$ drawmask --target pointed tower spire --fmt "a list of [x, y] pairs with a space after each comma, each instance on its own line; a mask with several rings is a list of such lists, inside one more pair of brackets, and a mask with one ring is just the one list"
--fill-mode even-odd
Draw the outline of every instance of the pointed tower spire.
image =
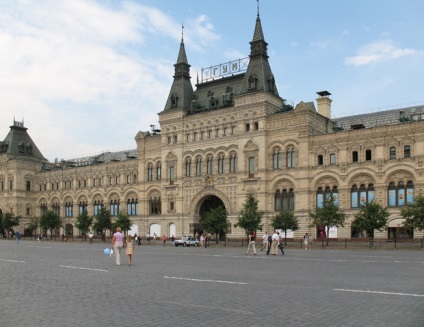
[[255, 28], [252, 41], [250, 42], [251, 48], [249, 57], [250, 59], [248, 67], [245, 75], [240, 94], [245, 94], [250, 92], [265, 91], [273, 93], [278, 96], [278, 91], [276, 87], [275, 80], [270, 67], [268, 59], [267, 48], [268, 45], [265, 41], [259, 13], [259, 0], [258, 2], [258, 10]]
[[165, 111], [175, 109], [191, 109], [191, 102], [193, 94], [193, 89], [192, 85], [190, 81], [190, 66], [188, 63], [184, 43], [184, 27], [182, 24], [182, 36], [178, 55], [177, 62], [174, 66], [175, 68], [174, 79], [166, 104], [164, 109]]

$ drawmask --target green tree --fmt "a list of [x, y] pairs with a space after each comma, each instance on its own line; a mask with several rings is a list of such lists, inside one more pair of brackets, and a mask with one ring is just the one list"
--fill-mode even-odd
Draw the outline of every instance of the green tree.
[[93, 217], [88, 215], [87, 209], [82, 212], [76, 218], [75, 226], [83, 233], [87, 233], [90, 227], [93, 223]]
[[35, 231], [36, 231], [39, 225], [38, 220], [35, 218], [31, 218], [29, 224], [28, 223], [27, 228], [30, 232], [31, 237], [32, 236], [34, 232]]
[[8, 238], [10, 236], [10, 232], [13, 232], [13, 227], [18, 226], [19, 224], [20, 217], [18, 216], [16, 216], [12, 213], [7, 212], [3, 214], [1, 220], [1, 226], [3, 230], [3, 233], [7, 233], [8, 235], [7, 234]]
[[297, 217], [295, 217], [294, 212], [290, 210], [281, 210], [272, 220], [271, 225], [273, 226], [274, 230], [276, 229], [280, 229], [284, 231], [285, 235], [285, 243], [287, 243], [287, 230], [290, 230], [295, 231], [299, 230], [299, 223]]
[[132, 223], [127, 212], [122, 210], [122, 211], [119, 212], [117, 220], [112, 224], [112, 229], [115, 230], [116, 230], [117, 227], [121, 227], [121, 229], [124, 233], [130, 230], [131, 230]]
[[373, 239], [374, 235], [374, 230], [382, 231], [386, 229], [388, 220], [390, 214], [388, 210], [377, 203], [373, 201], [360, 206], [360, 210], [357, 214], [356, 213], [352, 222], [352, 227], [356, 228], [359, 231], [366, 231], [369, 236]]
[[326, 232], [327, 237], [326, 244], [328, 247], [329, 237], [328, 239], [329, 231], [330, 227], [343, 227], [347, 217], [345, 213], [341, 210], [337, 204], [335, 203], [334, 198], [330, 198], [325, 200], [322, 207], [320, 208], [317, 207], [314, 212], [309, 212], [309, 219], [313, 226], [326, 226]]
[[263, 212], [258, 210], [258, 201], [253, 193], [249, 192], [246, 197], [245, 204], [244, 202], [243, 208], [240, 212], [238, 219], [238, 222], [233, 226], [237, 228], [239, 226], [244, 229], [247, 235], [256, 232], [256, 230], [262, 230], [261, 220], [264, 214]]
[[100, 211], [95, 217], [95, 221], [93, 227], [96, 230], [101, 230], [103, 234], [105, 234], [107, 230], [111, 230], [112, 226], [111, 217], [110, 213], [108, 209], [102, 207]]
[[424, 195], [420, 194], [414, 198], [414, 203], [409, 203], [406, 208], [402, 209], [401, 214], [406, 220], [404, 221], [403, 226], [408, 229], [416, 229], [420, 230], [420, 231], [424, 229]]
[[49, 210], [40, 217], [40, 225], [43, 229], [50, 230], [51, 236], [51, 240], [52, 238], [52, 234], [54, 229], [59, 228], [62, 226], [62, 222], [60, 216], [53, 211]]
[[223, 206], [220, 206], [207, 213], [205, 217], [201, 218], [199, 222], [200, 228], [210, 233], [215, 234], [216, 243], [218, 243], [220, 233], [226, 231], [228, 226], [228, 219], [227, 221], [228, 214], [226, 210]]

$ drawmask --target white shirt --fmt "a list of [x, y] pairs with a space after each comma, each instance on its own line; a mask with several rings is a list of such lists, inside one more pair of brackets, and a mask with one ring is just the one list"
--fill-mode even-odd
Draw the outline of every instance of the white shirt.
[[272, 240], [275, 241], [273, 240], [278, 241], [279, 239], [279, 237], [277, 233], [274, 233], [272, 236]]
[[266, 232], [263, 236], [263, 243], [268, 243], [268, 235]]

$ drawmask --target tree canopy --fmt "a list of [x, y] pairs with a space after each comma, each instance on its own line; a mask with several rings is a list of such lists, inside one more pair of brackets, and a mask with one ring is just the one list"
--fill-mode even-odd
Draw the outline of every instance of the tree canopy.
[[52, 239], [53, 231], [54, 229], [59, 228], [61, 227], [62, 223], [61, 219], [59, 215], [53, 211], [50, 210], [46, 212], [40, 217], [40, 226], [44, 229], [50, 230], [51, 236]]
[[299, 223], [297, 217], [295, 217], [294, 212], [291, 210], [282, 210], [273, 218], [271, 224], [275, 230], [277, 229], [281, 229], [285, 234], [285, 239], [287, 239], [287, 230], [290, 230], [295, 231], [299, 229]]
[[360, 206], [360, 211], [353, 217], [355, 217], [352, 223], [352, 227], [353, 227], [360, 231], [367, 231], [367, 234], [373, 237], [374, 235], [374, 230], [382, 231], [386, 229], [388, 220], [390, 214], [388, 210], [377, 203], [373, 201]]
[[93, 227], [96, 230], [100, 230], [105, 234], [107, 229], [111, 230], [112, 226], [111, 217], [109, 210], [103, 207], [102, 207], [100, 211], [95, 217], [95, 221]]
[[201, 228], [207, 232], [215, 234], [216, 243], [218, 244], [219, 234], [227, 229], [228, 225], [228, 214], [226, 210], [223, 206], [220, 206], [214, 209], [213, 209], [206, 214], [206, 216], [201, 218], [199, 222]]
[[86, 233], [89, 229], [90, 227], [93, 223], [93, 217], [88, 215], [88, 214], [87, 210], [85, 210], [76, 217], [75, 227], [76, 227], [81, 231], [84, 233]]
[[409, 203], [406, 208], [402, 209], [401, 214], [403, 218], [405, 218], [403, 225], [406, 228], [422, 230], [424, 229], [424, 196], [421, 194], [414, 198], [414, 203]]
[[20, 217], [16, 216], [13, 213], [7, 212], [0, 215], [0, 225], [4, 233], [5, 232], [10, 232], [14, 229], [12, 228], [19, 225], [19, 223]]
[[128, 213], [125, 211], [120, 211], [117, 219], [112, 225], [112, 229], [114, 230], [118, 227], [121, 227], [121, 230], [124, 232], [131, 230], [132, 222], [129, 217]]
[[238, 222], [233, 226], [237, 228], [239, 226], [245, 230], [246, 234], [252, 233], [262, 229], [261, 221], [264, 214], [263, 212], [258, 210], [258, 201], [253, 193], [249, 192], [246, 197], [245, 202], [242, 209], [239, 214]]
[[[339, 207], [335, 202], [333, 197], [330, 197], [323, 202], [323, 206], [319, 208], [319, 207], [315, 208], [315, 211], [309, 213], [309, 219], [314, 226], [325, 226], [327, 230], [327, 235], [329, 235], [329, 231], [330, 227], [343, 227], [347, 217], [346, 215]], [[328, 245], [329, 238], [327, 236], [327, 240], [326, 244]]]

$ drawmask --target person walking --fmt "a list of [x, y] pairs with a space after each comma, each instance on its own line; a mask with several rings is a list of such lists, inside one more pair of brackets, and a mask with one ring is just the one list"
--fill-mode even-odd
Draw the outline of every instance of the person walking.
[[271, 254], [273, 255], [277, 255], [277, 249], [279, 237], [276, 231], [275, 231], [273, 235], [272, 236], [272, 249]]
[[249, 254], [251, 247], [253, 250], [253, 255], [256, 255], [255, 240], [255, 235], [253, 232], [249, 234], [248, 245], [247, 251], [246, 254], [247, 255]]
[[146, 236], [147, 242], [151, 243], [150, 242], [150, 233], [147, 233]]
[[132, 264], [132, 255], [134, 252], [135, 242], [132, 236], [130, 235], [128, 235], [126, 241], [127, 245], [126, 252], [128, 259], [128, 266], [131, 266]]
[[166, 245], [166, 239], [167, 239], [165, 234], [163, 234], [162, 239], [164, 248]]
[[272, 235], [270, 234], [268, 234], [268, 238], [267, 251], [266, 255], [269, 255], [270, 253], [271, 248], [272, 244]]
[[112, 247], [114, 251], [115, 255], [115, 259], [116, 263], [117, 266], [121, 265], [120, 259], [120, 255], [123, 248], [123, 243], [124, 236], [121, 232], [121, 227], [117, 227], [116, 230], [117, 231], [113, 234], [112, 243]]
[[305, 250], [310, 250], [310, 237], [308, 233], [307, 232], [304, 236], [304, 242]]
[[205, 247], [205, 239], [204, 234], [201, 234], [200, 239], [200, 245], [201, 247]]
[[138, 243], [138, 246], [141, 246], [141, 237], [139, 234], [137, 239]]
[[268, 245], [268, 234], [269, 233], [265, 232], [262, 238], [263, 238], [263, 240], [261, 250], [262, 252], [265, 248], [265, 251], [269, 250], [267, 249]]
[[173, 234], [171, 237], [171, 245], [174, 246], [175, 246], [175, 237]]
[[94, 236], [92, 232], [89, 232], [89, 244], [93, 244], [94, 240]]
[[17, 244], [19, 244], [20, 234], [18, 230], [16, 230], [15, 235], [16, 240]]
[[283, 256], [285, 254], [284, 251], [284, 246], [282, 237], [278, 231], [277, 233], [279, 237], [278, 246], [278, 247], [280, 250]]

